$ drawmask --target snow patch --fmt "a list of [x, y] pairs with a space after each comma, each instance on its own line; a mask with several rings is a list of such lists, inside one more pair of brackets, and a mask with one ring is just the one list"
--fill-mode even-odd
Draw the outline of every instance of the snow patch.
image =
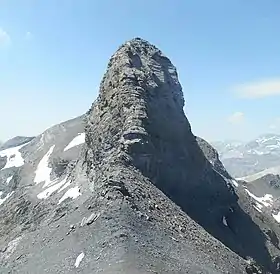
[[233, 185], [236, 187], [240, 186], [239, 185], [236, 180], [233, 179], [231, 180]]
[[227, 221], [225, 216], [224, 215], [222, 220], [224, 225], [227, 226], [228, 226]]
[[18, 237], [9, 242], [7, 247], [5, 251], [4, 252], [0, 252], [0, 258], [1, 260], [1, 255], [3, 259], [6, 260], [15, 252], [16, 248], [21, 240], [22, 238], [22, 236], [21, 236], [19, 237]]
[[6, 179], [6, 184], [9, 184], [13, 177], [14, 176], [11, 176]]
[[84, 143], [85, 141], [85, 133], [79, 133], [78, 136], [77, 136], [65, 147], [64, 151], [66, 151], [74, 147]]
[[250, 149], [249, 153], [260, 155], [264, 155], [265, 153], [266, 152], [259, 151], [255, 149], [256, 150], [252, 150], [252, 152]]
[[3, 193], [4, 192], [0, 192], [0, 205], [1, 205], [7, 200], [11, 197], [14, 192], [15, 191], [13, 191], [9, 193], [3, 198], [1, 198]]
[[261, 213], [262, 212], [261, 208], [262, 210], [263, 205], [261, 205], [261, 204], [257, 202], [255, 206], [254, 204], [254, 207], [257, 211]]
[[80, 189], [77, 185], [76, 187], [70, 188], [62, 197], [59, 201], [58, 204], [62, 203], [62, 202], [68, 198], [76, 199], [77, 197], [81, 195], [80, 190]]
[[24, 165], [24, 160], [19, 150], [23, 147], [27, 145], [29, 143], [25, 143], [25, 144], [15, 147], [10, 148], [0, 151], [0, 157], [7, 157], [7, 161], [6, 165], [1, 170], [13, 167], [20, 167]]
[[49, 158], [52, 153], [54, 149], [55, 145], [53, 145], [49, 150], [43, 157], [39, 163], [36, 171], [35, 172], [35, 176], [34, 183], [38, 184], [42, 182], [46, 182], [45, 183], [43, 187], [47, 187], [48, 185], [52, 183], [50, 177], [51, 171], [52, 173], [52, 168], [48, 167]]
[[245, 190], [248, 194], [248, 195], [261, 204], [267, 207], [271, 207], [273, 203], [273, 196], [270, 194], [264, 194], [266, 195], [262, 197], [258, 197], [256, 196], [248, 190], [246, 188]]
[[85, 255], [83, 252], [81, 253], [80, 253], [78, 257], [76, 259], [75, 263], [75, 267], [78, 268]]
[[85, 217], [84, 216], [81, 222], [80, 226], [83, 227], [86, 223], [87, 218]]
[[274, 149], [278, 149], [280, 145], [279, 146], [279, 142], [277, 145], [270, 145], [266, 146], [267, 148]]
[[67, 177], [65, 178], [60, 182], [51, 186], [43, 191], [44, 192], [39, 193], [37, 196], [38, 199], [46, 199], [66, 184], [67, 184]]
[[58, 194], [59, 193], [71, 185], [71, 181], [68, 181], [63, 187], [58, 190]]
[[273, 214], [272, 213], [273, 218], [279, 223], [280, 223], [280, 212], [277, 212], [279, 213], [275, 215]]

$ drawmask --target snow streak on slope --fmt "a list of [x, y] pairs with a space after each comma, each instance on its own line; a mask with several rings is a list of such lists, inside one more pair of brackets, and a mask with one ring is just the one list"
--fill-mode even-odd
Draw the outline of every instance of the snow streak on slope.
[[78, 268], [85, 255], [82, 251], [81, 255], [80, 253], [79, 256], [76, 258], [75, 267]]
[[234, 186], [236, 187], [240, 186], [239, 185], [236, 180], [232, 179], [231, 181]]
[[246, 189], [245, 189], [249, 196], [251, 197], [258, 202], [264, 206], [269, 207], [271, 207], [273, 202], [273, 196], [270, 194], [265, 194], [265, 196], [263, 197], [258, 197], [256, 196], [248, 190]]
[[19, 150], [26, 145], [28, 144], [26, 142], [25, 144], [15, 147], [7, 149], [0, 151], [0, 157], [7, 157], [7, 162], [3, 169], [1, 170], [13, 167], [19, 167], [23, 165], [24, 165], [24, 160]]
[[1, 198], [3, 194], [3, 192], [0, 192], [0, 205], [1, 205], [8, 199], [9, 199], [14, 192], [13, 190], [12, 192], [8, 194], [3, 198]]
[[228, 226], [228, 224], [225, 216], [224, 215], [222, 221], [225, 226]]
[[262, 212], [261, 208], [262, 210], [263, 205], [261, 205], [261, 204], [257, 202], [255, 206], [254, 204], [254, 207], [257, 211], [261, 213]]
[[76, 187], [71, 188], [67, 191], [66, 192], [61, 199], [60, 199], [58, 204], [62, 203], [62, 202], [68, 198], [76, 199], [77, 197], [81, 195], [79, 187], [76, 186]]
[[59, 193], [71, 185], [71, 181], [68, 181], [64, 186], [63, 184], [63, 188], [62, 186], [58, 191], [58, 193]]
[[46, 199], [62, 187], [67, 183], [67, 177], [65, 178], [60, 182], [51, 186], [43, 191], [44, 192], [39, 193], [37, 196], [38, 199]]
[[279, 213], [275, 215], [273, 214], [272, 213], [273, 218], [279, 223], [280, 223], [280, 212], [277, 212]]
[[36, 171], [35, 172], [35, 176], [34, 183], [38, 184], [42, 182], [45, 182], [44, 187], [47, 187], [51, 182], [50, 175], [52, 171], [52, 168], [48, 167], [49, 158], [52, 153], [54, 149], [55, 145], [54, 144], [44, 156], [39, 163]]
[[67, 146], [68, 147], [65, 147], [64, 151], [66, 151], [74, 147], [84, 143], [85, 141], [85, 133], [79, 133], [78, 136], [75, 137]]
[[1, 255], [3, 259], [4, 257], [4, 260], [7, 260], [16, 250], [16, 249], [20, 242], [23, 237], [21, 236], [18, 237], [9, 242], [5, 249], [5, 252], [4, 253], [0, 253], [0, 258], [1, 260]]
[[11, 176], [6, 179], [6, 184], [9, 184], [13, 177], [14, 176]]

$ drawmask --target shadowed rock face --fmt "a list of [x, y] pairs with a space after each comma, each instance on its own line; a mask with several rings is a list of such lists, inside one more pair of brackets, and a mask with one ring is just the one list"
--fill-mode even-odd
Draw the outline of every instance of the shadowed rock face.
[[[171, 63], [157, 48], [140, 39], [134, 39], [120, 48], [110, 61], [108, 70], [102, 82], [97, 106], [89, 116], [88, 129], [94, 134], [88, 134], [88, 140], [94, 148], [95, 159], [101, 161], [105, 157], [104, 148], [108, 147], [112, 151], [129, 157], [128, 163], [136, 167], [158, 187], [181, 206], [187, 208], [192, 204], [193, 200], [200, 198], [203, 203], [203, 207], [208, 207], [213, 199], [218, 206], [228, 205], [237, 199], [229, 185], [216, 175], [197, 144], [196, 140], [191, 131], [190, 125], [183, 111], [184, 102], [181, 88], [175, 67]], [[95, 128], [90, 127], [91, 122]]]
[[[136, 38], [122, 45], [110, 60], [107, 71], [101, 83], [99, 96], [85, 116], [85, 145], [74, 151], [64, 151], [65, 147], [81, 131], [76, 120], [56, 127], [35, 139], [23, 151], [27, 162], [12, 180], [14, 198], [7, 201], [0, 210], [0, 273], [6, 273], [128, 273], [234, 273], [278, 273], [279, 251], [279, 230], [266, 219], [256, 213], [248, 196], [242, 188], [234, 188], [230, 182], [231, 178], [221, 164], [215, 150], [205, 141], [192, 135], [190, 124], [183, 113], [184, 100], [176, 69], [160, 50], [146, 41]], [[80, 189], [77, 198], [61, 201], [64, 192], [57, 191], [47, 199], [38, 201], [38, 188], [42, 191], [40, 186], [35, 187], [33, 181], [34, 163], [38, 163], [55, 143], [55, 147], [48, 164], [52, 169], [51, 177], [61, 181], [64, 177], [71, 183], [65, 188]], [[80, 265], [77, 269], [75, 261], [79, 254], [85, 254]], [[76, 132], [66, 142], [67, 131]], [[73, 155], [80, 155], [76, 162]]]
[[207, 142], [203, 139], [199, 137], [196, 137], [197, 142], [204, 155], [207, 159], [212, 165], [216, 172], [217, 172], [227, 179], [233, 179], [231, 176], [224, 167], [222, 163], [219, 158], [218, 152]]
[[[95, 186], [95, 190], [104, 189], [104, 182], [112, 176], [112, 185], [119, 188], [129, 196], [129, 190], [135, 181], [113, 175], [116, 170], [123, 170], [123, 174], [128, 173], [140, 172], [143, 181], [148, 181], [162, 191], [174, 202], [178, 205], [193, 219], [201, 225], [216, 238], [220, 240], [232, 250], [243, 257], [252, 257], [259, 263], [272, 271], [274, 267], [267, 249], [265, 236], [247, 213], [242, 208], [238, 202], [238, 198], [232, 186], [213, 167], [207, 159], [218, 155], [207, 155], [208, 151], [213, 153], [213, 148], [209, 150], [210, 145], [203, 140], [194, 138], [189, 123], [183, 112], [184, 101], [176, 70], [168, 58], [163, 55], [161, 51], [147, 42], [140, 39], [135, 39], [123, 45], [112, 57], [109, 63], [107, 72], [102, 80], [99, 97], [88, 113], [86, 132], [86, 142], [88, 147], [86, 157], [88, 176]], [[223, 176], [231, 178], [221, 165], [217, 164], [216, 169], [223, 170]], [[224, 216], [227, 221], [227, 229], [221, 225]]]

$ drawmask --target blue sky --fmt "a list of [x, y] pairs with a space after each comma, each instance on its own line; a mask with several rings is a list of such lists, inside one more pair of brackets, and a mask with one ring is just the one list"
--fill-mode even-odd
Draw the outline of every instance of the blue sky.
[[126, 0], [75, 0], [50, 0], [46, 1], [24, 0], [2, 0], [0, 6], [0, 139], [4, 140], [17, 135], [36, 135], [52, 125], [84, 113], [90, 106], [97, 95], [99, 84], [110, 57], [123, 42], [134, 37], [141, 37], [158, 46], [171, 60], [178, 70], [186, 101], [185, 111], [192, 125], [193, 132], [209, 140], [238, 139], [249, 139], [266, 132], [280, 133], [280, 6], [280, 1], [246, 0], [227, 1], [223, 0], [179, 0], [175, 1], [149, 0], [136, 1]]

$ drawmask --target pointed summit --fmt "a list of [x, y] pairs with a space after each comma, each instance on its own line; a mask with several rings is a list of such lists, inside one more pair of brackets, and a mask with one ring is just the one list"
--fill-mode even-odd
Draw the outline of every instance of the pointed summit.
[[[139, 38], [135, 38], [123, 44], [110, 59], [108, 66], [107, 72], [104, 77], [101, 86], [101, 93], [108, 89], [126, 86], [130, 84], [143, 89], [151, 88], [154, 90], [145, 90], [150, 91], [150, 95], [154, 95], [153, 91], [164, 88], [170, 93], [169, 96], [172, 96], [174, 101], [178, 104], [179, 108], [183, 108], [184, 104], [182, 89], [178, 79], [178, 75], [176, 69], [168, 58], [162, 54], [160, 50], [145, 40]], [[161, 96], [165, 96], [163, 92]]]
[[[186, 201], [186, 197], [190, 196], [192, 198], [200, 196], [203, 203], [208, 203], [211, 199], [203, 199], [207, 196], [216, 196], [218, 191], [224, 194], [219, 196], [220, 202], [227, 205], [231, 202], [236, 200], [236, 196], [232, 192], [230, 186], [214, 174], [191, 131], [191, 127], [183, 111], [184, 101], [182, 88], [179, 82], [176, 69], [169, 59], [163, 55], [161, 51], [146, 41], [136, 37], [122, 45], [111, 58], [100, 88], [100, 94], [88, 116], [86, 131], [87, 138], [94, 155], [99, 155], [98, 162], [108, 155], [103, 153], [110, 148], [110, 154], [115, 153], [118, 159], [129, 159], [129, 163], [137, 168], [155, 184], [182, 207], [191, 209], [191, 200]], [[213, 178], [204, 181], [202, 170], [207, 174]], [[215, 180], [215, 185], [210, 184], [210, 180]]]
[[[138, 223], [138, 212], [146, 212], [149, 221], [158, 227], [169, 227], [169, 222], [173, 222], [180, 226], [186, 226], [186, 232], [193, 224], [193, 220], [204, 227], [209, 233], [242, 257], [250, 256], [262, 264], [267, 266], [271, 263], [264, 244], [261, 239], [261, 232], [238, 204], [238, 197], [234, 189], [234, 182], [221, 165], [215, 167], [206, 159], [205, 154], [209, 149], [207, 144], [198, 140], [192, 133], [190, 125], [183, 111], [184, 101], [183, 94], [176, 69], [169, 59], [157, 48], [146, 41], [139, 38], [135, 38], [123, 44], [110, 59], [107, 70], [101, 83], [99, 96], [87, 115], [85, 131], [87, 148], [85, 158], [87, 166], [87, 174], [97, 199], [101, 196], [111, 201], [110, 206], [106, 204], [100, 205], [103, 211], [109, 212], [121, 219], [115, 225], [120, 230], [127, 226], [127, 222]], [[223, 269], [226, 259], [219, 256], [225, 254], [235, 260], [224, 248], [217, 248], [218, 255], [213, 257], [223, 260], [218, 263]], [[177, 210], [187, 218], [188, 224], [182, 224], [172, 217], [176, 215]], [[230, 273], [243, 273], [240, 261], [235, 261], [236, 269], [227, 266]], [[149, 206], [158, 205], [166, 210], [158, 211], [153, 211]], [[171, 201], [178, 205], [184, 212], [169, 206]], [[228, 230], [224, 231], [222, 220], [226, 220]], [[158, 245], [158, 239], [153, 238], [153, 245]], [[147, 232], [151, 227], [145, 223], [145, 228]], [[202, 241], [212, 242], [201, 236]], [[217, 154], [208, 158], [214, 157], [217, 164]], [[257, 250], [265, 250], [262, 254]], [[254, 248], [250, 247], [254, 241]], [[196, 273], [195, 266], [192, 272]], [[181, 272], [176, 269], [175, 273]]]

